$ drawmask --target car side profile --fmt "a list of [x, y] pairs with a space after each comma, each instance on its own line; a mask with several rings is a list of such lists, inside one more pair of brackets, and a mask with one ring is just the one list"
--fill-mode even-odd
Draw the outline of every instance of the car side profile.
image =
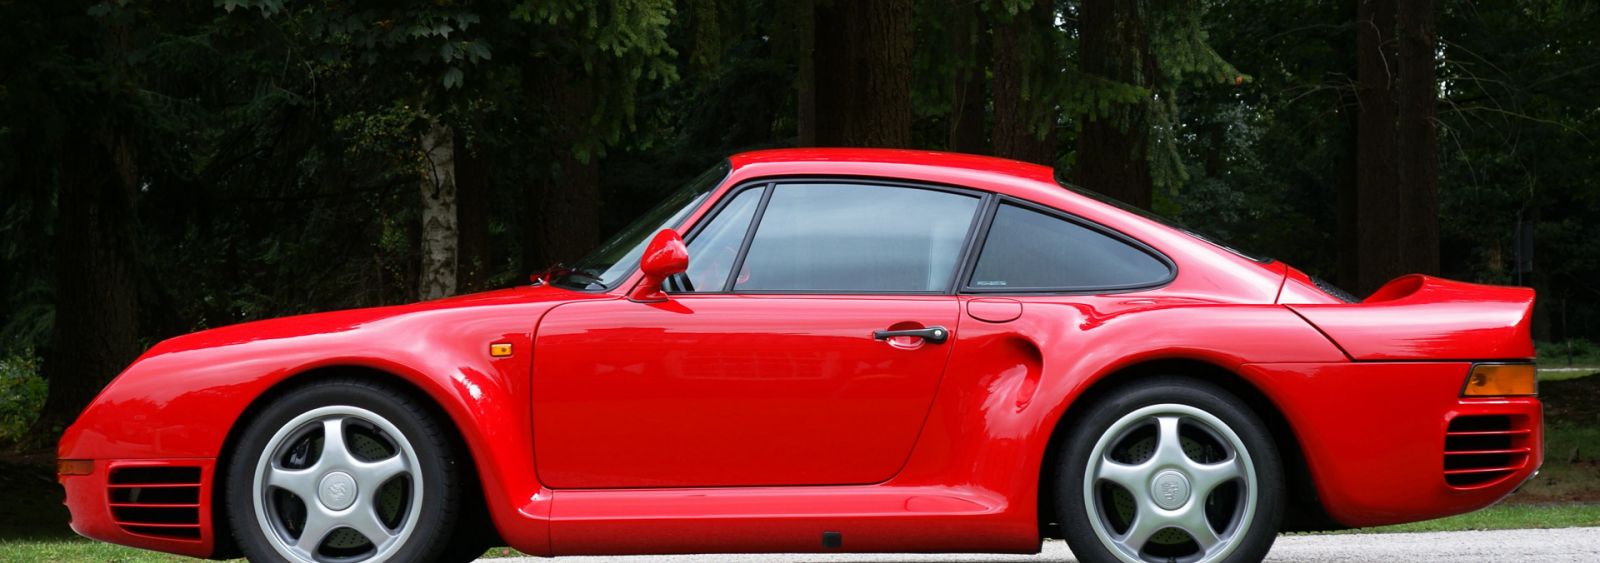
[[1405, 275], [1359, 301], [1279, 261], [1253, 257], [1062, 183], [1045, 167], [988, 157], [904, 150], [792, 149], [737, 154], [693, 180], [580, 262], [545, 272], [525, 286], [420, 303], [274, 319], [213, 329], [160, 342], [120, 374], [65, 432], [57, 454], [74, 531], [93, 539], [198, 557], [308, 562], [469, 560], [494, 544], [541, 556], [761, 552], [1037, 552], [1046, 537], [1063, 537], [1080, 561], [1250, 561], [1263, 559], [1279, 532], [1381, 525], [1441, 517], [1488, 507], [1534, 475], [1542, 462], [1542, 421], [1532, 362], [1532, 291]]

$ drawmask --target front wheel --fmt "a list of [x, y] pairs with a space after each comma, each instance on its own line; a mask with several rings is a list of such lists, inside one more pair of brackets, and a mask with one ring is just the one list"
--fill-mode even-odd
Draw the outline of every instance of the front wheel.
[[230, 460], [226, 486], [227, 515], [241, 550], [252, 561], [290, 561], [300, 563], [351, 563], [369, 561], [433, 561], [439, 558], [454, 531], [460, 502], [454, 453], [447, 435], [421, 405], [394, 390], [362, 380], [334, 379], [295, 389], [274, 401], [248, 424]]
[[1266, 556], [1281, 524], [1285, 490], [1281, 464], [1268, 430], [1242, 400], [1213, 385], [1190, 378], [1164, 377], [1145, 380], [1115, 392], [1094, 405], [1077, 420], [1058, 461], [1056, 487], [1058, 518], [1072, 553], [1084, 562], [1178, 561], [1183, 562], [1258, 561]]

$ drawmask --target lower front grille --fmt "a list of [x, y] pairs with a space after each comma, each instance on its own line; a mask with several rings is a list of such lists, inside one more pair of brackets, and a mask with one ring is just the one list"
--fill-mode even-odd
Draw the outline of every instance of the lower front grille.
[[141, 535], [175, 539], [199, 540], [201, 531], [201, 469], [197, 467], [167, 466], [113, 467], [109, 477], [107, 496], [113, 520], [127, 532]]
[[1531, 452], [1529, 441], [1531, 431], [1523, 417], [1503, 415], [1465, 415], [1454, 418], [1449, 424], [1445, 438], [1443, 472], [1447, 485], [1458, 488], [1474, 488], [1494, 484], [1526, 466]]

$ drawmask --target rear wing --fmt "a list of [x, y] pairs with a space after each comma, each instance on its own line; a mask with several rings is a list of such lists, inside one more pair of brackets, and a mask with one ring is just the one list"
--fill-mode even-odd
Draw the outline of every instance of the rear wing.
[[1471, 284], [1422, 275], [1407, 275], [1391, 281], [1359, 303], [1339, 304], [1296, 304], [1286, 305], [1321, 331], [1354, 360], [1531, 360], [1534, 356], [1531, 322], [1535, 293], [1528, 288]]

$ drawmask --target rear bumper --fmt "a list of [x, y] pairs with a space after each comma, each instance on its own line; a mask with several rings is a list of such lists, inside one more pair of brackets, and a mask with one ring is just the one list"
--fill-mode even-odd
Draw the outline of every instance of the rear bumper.
[[1543, 459], [1542, 405], [1536, 397], [1462, 399], [1459, 394], [1471, 365], [1467, 362], [1338, 363], [1334, 364], [1258, 364], [1245, 366], [1246, 375], [1257, 383], [1281, 409], [1299, 441], [1324, 510], [1338, 523], [1355, 528], [1430, 519], [1473, 511], [1496, 503], [1536, 473]]
[[94, 460], [94, 469], [88, 475], [67, 475], [57, 477], [66, 492], [65, 503], [71, 514], [71, 527], [76, 533], [92, 539], [141, 548], [201, 558], [211, 557], [215, 546], [212, 506], [214, 459], [184, 459], [120, 460]]

